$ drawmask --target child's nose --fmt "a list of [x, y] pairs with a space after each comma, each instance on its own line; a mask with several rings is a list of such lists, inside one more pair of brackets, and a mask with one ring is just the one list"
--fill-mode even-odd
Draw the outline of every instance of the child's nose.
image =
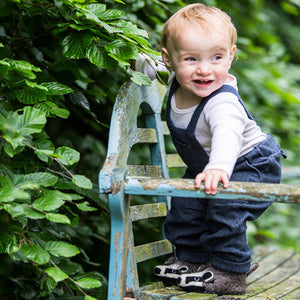
[[210, 73], [210, 71], [209, 64], [206, 62], [199, 62], [197, 68], [197, 74], [201, 75], [205, 75]]

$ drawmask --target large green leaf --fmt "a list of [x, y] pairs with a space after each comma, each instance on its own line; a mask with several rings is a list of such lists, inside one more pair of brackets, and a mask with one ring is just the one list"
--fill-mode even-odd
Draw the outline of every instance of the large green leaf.
[[55, 267], [52, 267], [45, 269], [45, 272], [50, 276], [57, 282], [62, 281], [68, 278], [68, 275], [64, 273], [64, 272], [59, 269]]
[[24, 209], [24, 215], [29, 218], [32, 219], [39, 220], [37, 219], [42, 219], [46, 218], [46, 214], [39, 211], [29, 206], [25, 206]]
[[134, 59], [138, 57], [138, 51], [136, 47], [129, 43], [124, 40], [118, 39], [119, 40], [115, 40], [105, 46], [106, 51], [115, 56], [123, 60], [125, 60]]
[[105, 21], [118, 19], [124, 15], [124, 12], [123, 12], [119, 10], [114, 9], [111, 9], [97, 13], [97, 17], [101, 20]]
[[16, 200], [23, 200], [30, 199], [30, 194], [25, 191], [22, 189], [14, 186], [12, 181], [6, 176], [0, 176], [0, 202], [9, 203], [7, 202], [12, 202]]
[[24, 204], [22, 204], [14, 202], [10, 202], [12, 203], [7, 203], [4, 207], [5, 211], [7, 211], [11, 216], [14, 219], [20, 216], [23, 216], [24, 214], [24, 207], [28, 205]]
[[57, 209], [61, 207], [64, 203], [64, 197], [63, 197], [65, 194], [59, 191], [55, 190], [56, 191], [43, 191], [42, 196], [35, 200], [32, 205], [36, 209], [43, 211], [52, 211]]
[[132, 72], [131, 80], [139, 85], [144, 85], [148, 86], [152, 84], [152, 83], [148, 76], [145, 75], [139, 72], [135, 71]]
[[90, 32], [86, 31], [82, 32], [76, 32], [70, 34], [65, 37], [61, 43], [63, 52], [64, 55], [69, 58], [78, 59], [86, 57], [86, 53], [88, 48], [92, 41], [93, 36]]
[[38, 264], [45, 264], [49, 262], [50, 258], [50, 257], [49, 253], [39, 246], [35, 244], [23, 244], [20, 249], [22, 253], [27, 259], [32, 261]]
[[87, 52], [87, 57], [91, 63], [92, 63], [101, 68], [110, 69], [116, 68], [117, 64], [116, 61], [109, 56], [108, 56], [104, 47], [99, 43], [92, 43], [88, 49]]
[[45, 113], [38, 109], [32, 107], [26, 106], [23, 111], [23, 115], [19, 115], [16, 113], [13, 114], [13, 118], [12, 122], [15, 122], [14, 127], [17, 132], [23, 135], [27, 135], [35, 133], [40, 133], [47, 121], [45, 115]]
[[14, 70], [15, 70], [21, 74], [29, 79], [35, 79], [36, 77], [35, 73], [33, 72], [40, 72], [41, 70], [40, 68], [36, 67], [27, 61], [20, 60], [16, 60], [5, 58], [7, 59], [3, 59], [10, 64], [11, 68], [9, 69]]
[[62, 164], [67, 165], [72, 165], [80, 160], [80, 153], [77, 151], [73, 149], [66, 146], [64, 146], [56, 149], [55, 153], [58, 155], [58, 159]]
[[100, 287], [102, 286], [102, 284], [99, 280], [91, 278], [82, 278], [78, 280], [77, 279], [77, 284], [82, 288], [86, 289], [90, 289]]
[[54, 175], [49, 173], [43, 172], [37, 172], [35, 173], [30, 173], [22, 175], [15, 175], [14, 178], [14, 184], [17, 185], [22, 186], [25, 184], [35, 184], [39, 186], [43, 186], [45, 187], [54, 185], [57, 181], [58, 178]]
[[76, 186], [87, 189], [92, 189], [93, 186], [91, 180], [86, 177], [82, 175], [75, 175], [72, 177], [72, 181]]
[[67, 119], [69, 117], [70, 113], [67, 109], [61, 108], [57, 106], [54, 102], [48, 101], [44, 101], [46, 102], [36, 104], [34, 107], [39, 109], [46, 113], [46, 116], [49, 117], [57, 116], [61, 118]]
[[55, 82], [45, 82], [40, 85], [47, 88], [47, 95], [62, 95], [70, 93], [74, 90], [67, 86], [66, 85]]
[[46, 250], [50, 252], [53, 255], [59, 257], [71, 257], [76, 255], [80, 253], [80, 252], [76, 246], [64, 242], [54, 241], [49, 241], [51, 242], [47, 242], [45, 246]]
[[47, 213], [46, 218], [48, 220], [52, 222], [65, 224], [70, 225], [71, 223], [70, 219], [65, 215], [54, 213]]
[[85, 211], [97, 211], [97, 209], [93, 207], [91, 207], [87, 201], [85, 201], [83, 202], [78, 204], [77, 206], [80, 210]]
[[16, 95], [19, 101], [25, 104], [33, 104], [41, 102], [46, 100], [46, 95], [48, 91], [46, 87], [37, 84], [33, 82], [27, 81], [26, 82], [26, 86], [23, 88], [17, 90]]
[[18, 146], [23, 146], [24, 136], [32, 134], [41, 132], [43, 128], [47, 121], [45, 115], [42, 111], [32, 107], [26, 106], [23, 111], [23, 114], [18, 114], [18, 112], [10, 112], [6, 118], [2, 118], [0, 117], [0, 121], [2, 129], [3, 135], [7, 142], [11, 144], [12, 148], [15, 150]]
[[65, 200], [69, 201], [82, 199], [83, 197], [77, 194], [71, 194], [63, 193], [58, 190], [46, 190], [42, 192], [40, 197], [33, 202], [33, 207], [39, 210], [44, 211], [52, 211], [57, 209], [63, 205]]

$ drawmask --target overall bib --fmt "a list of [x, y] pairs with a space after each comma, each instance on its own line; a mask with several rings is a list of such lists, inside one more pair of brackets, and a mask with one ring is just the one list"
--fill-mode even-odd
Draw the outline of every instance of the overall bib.
[[[246, 221], [254, 220], [262, 214], [272, 203], [264, 202], [229, 200], [216, 198], [210, 199], [171, 197], [171, 208], [168, 212], [165, 223], [165, 233], [167, 238], [175, 246], [177, 258], [196, 263], [205, 263], [210, 261], [213, 266], [225, 271], [237, 273], [246, 273], [250, 267], [252, 251], [247, 243], [246, 228]], [[218, 93], [225, 92], [230, 92], [237, 96], [244, 108], [249, 118], [253, 120], [235, 89], [228, 85], [224, 85], [218, 90], [202, 100], [196, 109], [186, 129], [182, 129], [175, 127], [170, 117], [171, 103], [172, 96], [178, 87], [178, 83], [175, 78], [169, 91], [166, 113], [166, 119], [173, 142], [179, 154], [188, 167], [183, 178], [193, 178], [204, 169], [209, 159], [208, 155], [195, 137], [195, 129], [200, 115], [207, 102]], [[281, 171], [280, 158], [284, 153], [271, 135], [267, 135], [266, 139], [252, 150], [237, 160], [230, 181], [279, 183], [281, 179]]]

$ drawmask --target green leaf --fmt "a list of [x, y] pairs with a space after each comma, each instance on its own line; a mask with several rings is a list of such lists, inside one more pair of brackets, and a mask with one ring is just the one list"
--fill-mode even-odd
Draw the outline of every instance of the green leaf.
[[40, 85], [43, 86], [47, 88], [47, 95], [62, 95], [67, 94], [73, 92], [73, 89], [63, 84], [62, 84], [55, 82], [45, 82]]
[[6, 76], [7, 76], [10, 65], [8, 62], [1, 60], [0, 61], [0, 78], [2, 78]]
[[88, 202], [86, 200], [85, 202], [79, 203], [77, 206], [80, 210], [85, 211], [97, 211], [97, 209], [93, 207], [90, 207]]
[[44, 101], [46, 102], [36, 104], [34, 107], [39, 109], [46, 113], [47, 116], [57, 116], [66, 119], [69, 117], [70, 113], [67, 109], [59, 108], [54, 102], [48, 101]]
[[12, 254], [18, 251], [19, 249], [17, 246], [17, 241], [15, 235], [13, 235], [8, 237], [4, 236], [1, 236], [0, 243], [0, 253], [3, 253]]
[[23, 135], [27, 135], [35, 133], [40, 133], [47, 121], [45, 115], [45, 113], [38, 109], [32, 107], [26, 106], [23, 111], [23, 115], [19, 116], [20, 115], [16, 116], [15, 121], [16, 121], [15, 128], [17, 132]]
[[82, 175], [74, 175], [72, 178], [72, 182], [79, 187], [87, 189], [92, 189], [93, 186], [91, 181], [89, 181], [91, 180]]
[[[92, 297], [88, 295], [87, 294], [84, 298], [84, 300], [97, 300], [97, 298]], [[125, 3], [124, 2], [124, 4], [125, 4]]]
[[100, 287], [102, 286], [102, 283], [98, 280], [91, 278], [83, 278], [81, 279], [80, 279], [76, 281], [79, 286], [84, 289], [90, 289]]
[[89, 32], [75, 32], [77, 33], [72, 33], [65, 37], [62, 42], [63, 53], [66, 57], [76, 59], [80, 59], [85, 57], [86, 55], [87, 48], [88, 48], [92, 41], [93, 35]]
[[135, 59], [138, 55], [138, 51], [136, 47], [129, 43], [123, 40], [118, 39], [120, 40], [115, 40], [105, 46], [106, 51], [115, 56], [123, 60]]
[[55, 191], [44, 191], [42, 192], [42, 196], [35, 200], [32, 205], [35, 208], [42, 211], [52, 211], [57, 209], [63, 205], [66, 198], [65, 194], [57, 190], [53, 190]]
[[41, 279], [41, 291], [42, 289], [40, 296], [42, 297], [47, 295], [54, 290], [57, 285], [57, 283], [52, 277], [48, 276], [43, 276]]
[[110, 20], [118, 19], [124, 15], [124, 12], [121, 11], [116, 9], [111, 9], [97, 13], [97, 17], [101, 20], [105, 21]]
[[80, 153], [77, 151], [73, 149], [66, 146], [62, 146], [64, 147], [56, 148], [58, 149], [54, 152], [60, 157], [58, 159], [62, 164], [67, 165], [72, 165], [80, 160]]
[[20, 249], [22, 253], [27, 259], [35, 262], [36, 263], [41, 265], [44, 264], [48, 263], [50, 259], [50, 256], [48, 252], [43, 249], [39, 246], [35, 244], [23, 244]]
[[[32, 107], [26, 106], [23, 111], [23, 115], [19, 115], [17, 112], [9, 113], [6, 119], [1, 117], [0, 125], [4, 134], [3, 135], [7, 142], [11, 145], [13, 149], [10, 149], [14, 152], [10, 153], [12, 157], [15, 153], [17, 148], [21, 146], [24, 147], [23, 143], [24, 139], [23, 136], [41, 132], [43, 128], [47, 121], [44, 112]], [[8, 152], [9, 148], [6, 149]]]
[[5, 61], [9, 63], [11, 67], [12, 70], [16, 70], [18, 72], [22, 75], [30, 79], [35, 79], [36, 77], [37, 76], [33, 73], [36, 72], [40, 72], [41, 70], [40, 68], [36, 67], [28, 62], [27, 61], [19, 60], [5, 59]]
[[33, 104], [41, 102], [46, 100], [46, 98], [47, 88], [41, 85], [32, 82], [26, 81], [27, 86], [17, 91], [16, 96], [19, 101], [26, 104]]
[[87, 51], [87, 57], [91, 63], [92, 63], [101, 68], [109, 69], [113, 69], [116, 68], [117, 64], [116, 61], [109, 56], [107, 54], [104, 47], [101, 44], [97, 43], [98, 44], [92, 43], [89, 47]]
[[15, 175], [14, 178], [14, 184], [17, 185], [21, 186], [25, 184], [30, 183], [35, 184], [39, 186], [43, 186], [46, 187], [54, 185], [57, 181], [58, 179], [56, 176], [49, 173], [43, 172], [38, 172], [34, 173], [30, 173], [23, 175]]
[[6, 176], [0, 176], [0, 202], [6, 203], [15, 201], [16, 200], [20, 200], [31, 199], [30, 194], [26, 192], [22, 189], [14, 186], [12, 181]]
[[80, 253], [80, 252], [76, 246], [64, 242], [54, 241], [49, 241], [51, 242], [47, 242], [45, 246], [46, 250], [50, 252], [53, 255], [59, 257], [71, 257], [76, 255]]
[[23, 204], [16, 203], [12, 202], [14, 203], [9, 203], [4, 206], [5, 211], [7, 211], [11, 216], [14, 219], [20, 216], [24, 215], [24, 206], [27, 206]]
[[71, 223], [70, 219], [66, 216], [61, 214], [50, 213], [47, 213], [46, 218], [48, 220], [56, 223], [60, 223], [70, 225]]
[[42, 219], [46, 218], [46, 214], [38, 211], [29, 206], [25, 206], [24, 209], [24, 215], [29, 218], [32, 219]]
[[139, 85], [143, 85], [148, 86], [152, 84], [152, 83], [149, 77], [141, 73], [136, 71], [132, 71], [132, 73], [131, 80]]
[[64, 272], [59, 269], [54, 267], [50, 267], [50, 268], [45, 269], [45, 272], [50, 276], [57, 282], [62, 281], [68, 278], [68, 275], [64, 273]]

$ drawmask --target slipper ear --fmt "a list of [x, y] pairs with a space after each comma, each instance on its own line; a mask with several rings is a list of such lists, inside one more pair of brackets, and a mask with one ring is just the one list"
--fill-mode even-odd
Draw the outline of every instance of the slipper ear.
[[182, 273], [187, 273], [189, 269], [188, 266], [182, 266], [179, 268], [179, 272]]
[[212, 282], [214, 278], [214, 276], [213, 272], [209, 271], [205, 271], [205, 272], [202, 276], [203, 283], [204, 282]]
[[247, 277], [251, 274], [258, 269], [259, 265], [260, 264], [256, 263], [252, 265], [250, 269], [246, 274]]

